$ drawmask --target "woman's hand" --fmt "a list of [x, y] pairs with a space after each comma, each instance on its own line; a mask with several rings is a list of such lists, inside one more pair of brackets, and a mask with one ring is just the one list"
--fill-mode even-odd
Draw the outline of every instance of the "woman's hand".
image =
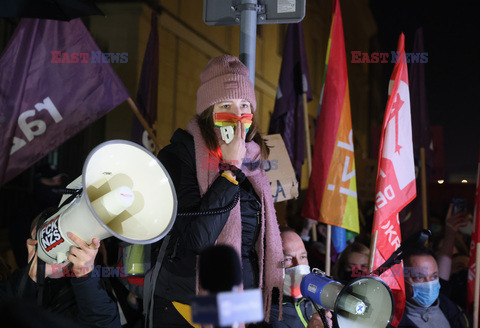
[[236, 166], [240, 168], [242, 164], [242, 161], [244, 157], [246, 152], [245, 143], [246, 133], [246, 129], [244, 123], [238, 122], [235, 130], [235, 134], [233, 139], [228, 145], [222, 140], [220, 141], [220, 145], [222, 153], [223, 160], [228, 163]]

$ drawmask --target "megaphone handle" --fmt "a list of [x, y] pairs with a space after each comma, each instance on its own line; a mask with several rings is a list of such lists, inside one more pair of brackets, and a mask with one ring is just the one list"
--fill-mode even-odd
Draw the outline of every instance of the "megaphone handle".
[[400, 248], [395, 251], [392, 254], [385, 262], [369, 274], [379, 276], [384, 272], [391, 268], [393, 265], [401, 263], [402, 259], [401, 255], [402, 255]]
[[321, 319], [324, 326], [324, 328], [330, 328], [327, 321], [324, 313], [313, 300], [312, 300], [310, 296], [309, 299], [312, 303], [315, 309], [319, 315]]
[[83, 190], [83, 188], [79, 188], [81, 189], [65, 189], [64, 192], [65, 190], [64, 194], [70, 194], [70, 195], [57, 209], [57, 211], [67, 204], [68, 204], [81, 194]]
[[414, 247], [424, 244], [431, 234], [430, 230], [424, 229], [412, 235], [402, 242], [399, 248], [393, 252], [391, 256], [380, 266], [370, 274], [380, 276], [384, 272], [391, 268], [393, 265], [401, 263], [402, 260], [409, 255]]

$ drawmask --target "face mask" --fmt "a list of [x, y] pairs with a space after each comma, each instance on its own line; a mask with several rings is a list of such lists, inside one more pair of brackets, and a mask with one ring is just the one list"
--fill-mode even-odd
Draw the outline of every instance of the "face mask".
[[416, 283], [409, 283], [413, 289], [413, 296], [412, 298], [416, 303], [425, 308], [431, 306], [439, 296], [440, 286], [439, 279], [428, 282]]
[[294, 298], [298, 298], [302, 296], [300, 289], [300, 285], [303, 278], [310, 273], [310, 267], [307, 265], [300, 265], [286, 269], [285, 270], [283, 293], [288, 296], [290, 296]]
[[214, 125], [219, 128], [227, 126], [231, 126], [234, 128], [236, 128], [238, 122], [244, 123], [246, 130], [247, 133], [252, 123], [253, 118], [253, 114], [243, 114], [240, 116], [230, 113], [215, 113], [214, 120]]

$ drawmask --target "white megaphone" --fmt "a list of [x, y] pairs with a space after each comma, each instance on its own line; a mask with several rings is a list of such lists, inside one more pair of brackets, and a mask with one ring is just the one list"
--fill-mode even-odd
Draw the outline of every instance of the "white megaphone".
[[[142, 147], [132, 142], [121, 140], [112, 140], [101, 144], [91, 151], [84, 164], [82, 174], [70, 184], [66, 188], [82, 189], [81, 195], [62, 207], [52, 216], [47, 219], [38, 230], [36, 237], [38, 241], [37, 251], [40, 258], [47, 263], [61, 263], [67, 260], [67, 254], [71, 246], [78, 246], [66, 236], [70, 231], [88, 243], [94, 238], [103, 239], [113, 236], [132, 244], [148, 244], [158, 241], [166, 235], [174, 224], [177, 208], [176, 193], [170, 177], [164, 167], [156, 157]], [[61, 203], [68, 199], [68, 196], [63, 196]]]
[[377, 277], [369, 276], [356, 278], [345, 285], [345, 286], [336, 281], [331, 279], [318, 269], [314, 269], [313, 272], [305, 276], [302, 280], [300, 288], [303, 297], [309, 299], [323, 308], [328, 310], [333, 311], [334, 326], [341, 328], [349, 327], [364, 328], [383, 328], [389, 326], [392, 320], [394, 312], [394, 302], [392, 293], [387, 284]]

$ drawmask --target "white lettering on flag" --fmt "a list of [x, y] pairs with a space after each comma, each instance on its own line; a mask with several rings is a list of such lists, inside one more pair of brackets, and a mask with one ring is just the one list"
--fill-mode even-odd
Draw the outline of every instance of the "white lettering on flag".
[[400, 247], [400, 239], [396, 231], [394, 230], [395, 226], [392, 224], [390, 224], [390, 220], [384, 225], [380, 227], [382, 228], [380, 229], [385, 230], [384, 233], [387, 237], [388, 235], [388, 242], [397, 249], [396, 248]]
[[356, 192], [346, 188], [342, 187], [341, 186], [339, 192], [347, 195], [350, 196], [357, 198], [357, 194]]
[[382, 156], [387, 159], [391, 160], [400, 190], [404, 189], [409, 183], [415, 179], [415, 172], [413, 155], [410, 110], [410, 103], [408, 85], [400, 79], [398, 90], [394, 97], [390, 118], [387, 124], [385, 134], [384, 146]]
[[[51, 100], [50, 97], [46, 97], [43, 101], [34, 105], [36, 111], [32, 109], [25, 111], [19, 115], [18, 120], [18, 125], [23, 134], [27, 138], [28, 142], [33, 140], [37, 136], [44, 134], [47, 128], [47, 124], [42, 120], [36, 120], [26, 121], [35, 116], [39, 112], [43, 110], [47, 111], [53, 119], [55, 123], [59, 123], [63, 119], [61, 115]], [[13, 154], [28, 143], [24, 140], [14, 136], [10, 152], [10, 156]]]
[[355, 170], [350, 171], [352, 172], [347, 173], [350, 160], [350, 157], [348, 156], [347, 155], [345, 159], [344, 166], [342, 176], [342, 181], [345, 182], [349, 180], [355, 176]]
[[349, 151], [354, 152], [353, 137], [353, 130], [350, 130], [348, 140], [349, 138], [349, 143], [341, 142], [343, 141], [338, 141], [337, 146], [341, 148], [343, 148]]

